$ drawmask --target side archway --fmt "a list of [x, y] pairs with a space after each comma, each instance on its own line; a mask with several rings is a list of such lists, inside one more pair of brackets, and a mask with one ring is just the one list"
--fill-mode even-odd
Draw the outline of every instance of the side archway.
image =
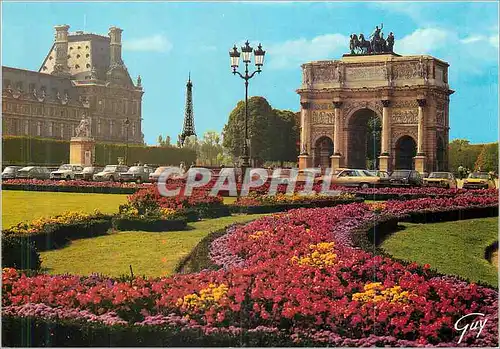
[[330, 167], [330, 156], [332, 156], [334, 151], [334, 146], [333, 142], [331, 138], [327, 136], [320, 136], [316, 141], [314, 145], [315, 146], [314, 151], [314, 161], [313, 163], [314, 167], [320, 166], [324, 169]]
[[407, 135], [403, 135], [396, 141], [395, 158], [395, 169], [399, 170], [400, 169], [414, 169], [414, 158], [417, 152], [417, 146], [416, 142], [412, 137]]

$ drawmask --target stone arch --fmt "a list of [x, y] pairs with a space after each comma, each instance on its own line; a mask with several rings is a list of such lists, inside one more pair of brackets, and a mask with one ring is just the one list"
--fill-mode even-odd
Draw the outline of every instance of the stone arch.
[[330, 168], [330, 156], [332, 156], [334, 151], [334, 146], [332, 138], [329, 136], [324, 135], [317, 138], [314, 143], [314, 153], [313, 166], [316, 167], [320, 166], [323, 168]]
[[383, 107], [380, 101], [350, 101], [345, 103], [345, 105], [343, 108], [343, 113], [344, 125], [348, 125], [352, 116], [359, 111], [365, 109], [369, 109], [375, 113], [381, 120]]
[[[346, 137], [347, 135], [346, 148], [348, 152], [346, 155], [346, 161], [347, 167], [354, 168], [378, 168], [378, 158], [380, 154], [381, 146], [381, 115], [374, 109], [363, 107], [351, 111], [347, 116], [345, 123]], [[374, 124], [370, 123], [374, 120]]]
[[395, 140], [395, 169], [414, 169], [414, 158], [417, 152], [417, 143], [414, 137], [407, 134], [403, 134]]

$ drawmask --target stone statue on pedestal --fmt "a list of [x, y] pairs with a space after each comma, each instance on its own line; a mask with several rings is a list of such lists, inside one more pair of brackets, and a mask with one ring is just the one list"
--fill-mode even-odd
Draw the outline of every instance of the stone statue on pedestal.
[[76, 137], [84, 137], [88, 138], [91, 136], [90, 123], [90, 119], [84, 114], [79, 124], [76, 129]]

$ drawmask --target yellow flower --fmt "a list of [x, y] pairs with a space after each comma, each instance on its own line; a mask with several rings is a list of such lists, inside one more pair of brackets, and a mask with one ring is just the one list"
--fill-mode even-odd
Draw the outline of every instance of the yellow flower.
[[332, 252], [334, 246], [334, 242], [324, 242], [322, 243], [308, 245], [312, 252], [301, 257], [293, 256], [291, 259], [291, 263], [303, 266], [309, 266], [316, 267], [321, 269], [330, 266], [334, 265], [337, 255]]
[[218, 302], [227, 295], [228, 288], [225, 284], [221, 284], [218, 286], [212, 283], [208, 287], [199, 291], [199, 295], [195, 293], [187, 295], [177, 300], [176, 305], [180, 307], [184, 307], [188, 312], [197, 310], [198, 309], [204, 310], [213, 306], [217, 306]]
[[353, 294], [352, 299], [358, 301], [365, 303], [370, 301], [375, 303], [382, 301], [388, 301], [392, 303], [404, 303], [408, 302], [411, 295], [410, 291], [403, 291], [399, 285], [396, 285], [390, 288], [386, 288], [379, 282], [372, 282], [374, 283], [369, 283], [364, 286], [364, 292], [357, 293]]

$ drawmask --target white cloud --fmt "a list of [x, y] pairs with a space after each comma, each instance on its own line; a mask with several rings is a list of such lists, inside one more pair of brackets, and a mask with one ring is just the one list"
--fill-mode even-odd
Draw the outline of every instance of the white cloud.
[[267, 55], [269, 58], [269, 68], [279, 69], [296, 68], [301, 64], [309, 61], [316, 60], [333, 59], [336, 55], [340, 54], [344, 51], [347, 52], [349, 48], [349, 37], [344, 35], [335, 33], [322, 35], [309, 40], [303, 38], [299, 39], [286, 41], [281, 43], [272, 44], [267, 47]]
[[151, 36], [147, 37], [132, 39], [123, 42], [123, 47], [125, 50], [136, 51], [165, 52], [167, 52], [171, 50], [173, 46], [171, 42], [162, 34], [156, 34]]
[[403, 54], [428, 54], [436, 50], [450, 45], [450, 42], [456, 41], [456, 36], [451, 32], [443, 29], [435, 28], [426, 28], [424, 29], [419, 29], [397, 41], [396, 37], [395, 52]]
[[464, 39], [461, 39], [460, 41], [465, 44], [474, 43], [480, 41], [482, 41], [486, 39], [484, 36], [470, 36]]

